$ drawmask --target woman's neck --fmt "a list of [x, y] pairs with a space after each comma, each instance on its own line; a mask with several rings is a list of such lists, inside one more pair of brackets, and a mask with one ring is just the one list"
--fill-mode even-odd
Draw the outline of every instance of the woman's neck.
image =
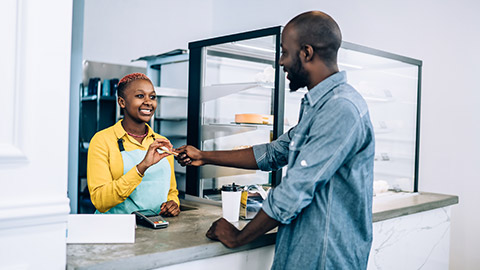
[[147, 128], [144, 122], [136, 122], [128, 118], [126, 118], [121, 122], [124, 129], [127, 133], [133, 134], [139, 136], [143, 135], [147, 132]]

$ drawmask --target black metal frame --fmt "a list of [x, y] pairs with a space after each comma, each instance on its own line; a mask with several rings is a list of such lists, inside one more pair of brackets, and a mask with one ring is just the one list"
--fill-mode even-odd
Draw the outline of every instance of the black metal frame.
[[343, 41], [341, 47], [345, 49], [356, 51], [373, 55], [391, 59], [418, 66], [417, 96], [416, 126], [415, 156], [414, 181], [413, 192], [418, 192], [419, 151], [420, 149], [420, 123], [421, 101], [421, 88], [422, 68], [423, 62], [420, 60], [407, 57], [383, 51], [347, 42]]
[[[274, 35], [276, 38], [276, 48], [274, 68], [275, 68], [275, 79], [273, 100], [274, 110], [273, 139], [277, 138], [283, 133], [285, 77], [283, 70], [279, 67], [280, 53], [280, 42], [282, 26], [268, 28], [230, 35], [197, 41], [189, 43], [190, 58], [189, 59], [189, 82], [188, 111], [187, 144], [197, 147], [201, 144], [200, 138], [201, 130], [200, 114], [202, 81], [203, 77], [202, 70], [203, 70], [204, 48], [210, 46], [232, 42], [257, 38]], [[199, 196], [200, 192], [199, 180], [200, 178], [198, 167], [187, 167], [186, 184], [186, 193], [195, 196]], [[272, 185], [279, 185], [282, 175], [281, 170], [272, 173]]]

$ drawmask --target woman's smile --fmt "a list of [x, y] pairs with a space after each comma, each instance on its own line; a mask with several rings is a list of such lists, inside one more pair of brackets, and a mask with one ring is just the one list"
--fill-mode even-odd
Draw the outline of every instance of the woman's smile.
[[144, 116], [149, 116], [153, 113], [153, 109], [150, 109], [140, 108], [140, 110], [139, 110], [141, 114], [146, 115]]

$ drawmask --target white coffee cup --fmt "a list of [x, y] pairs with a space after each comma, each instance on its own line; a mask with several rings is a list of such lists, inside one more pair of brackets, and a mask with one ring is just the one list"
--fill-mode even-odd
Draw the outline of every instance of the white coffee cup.
[[242, 190], [237, 186], [233, 183], [232, 185], [226, 185], [222, 186], [221, 197], [222, 195], [222, 206], [223, 218], [230, 222], [237, 222], [239, 219], [239, 213], [240, 205]]

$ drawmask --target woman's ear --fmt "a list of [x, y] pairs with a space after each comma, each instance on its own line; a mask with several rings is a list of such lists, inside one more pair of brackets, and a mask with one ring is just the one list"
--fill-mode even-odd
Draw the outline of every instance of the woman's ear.
[[123, 109], [126, 107], [125, 103], [125, 99], [123, 97], [119, 96], [118, 97], [118, 102], [119, 106]]

